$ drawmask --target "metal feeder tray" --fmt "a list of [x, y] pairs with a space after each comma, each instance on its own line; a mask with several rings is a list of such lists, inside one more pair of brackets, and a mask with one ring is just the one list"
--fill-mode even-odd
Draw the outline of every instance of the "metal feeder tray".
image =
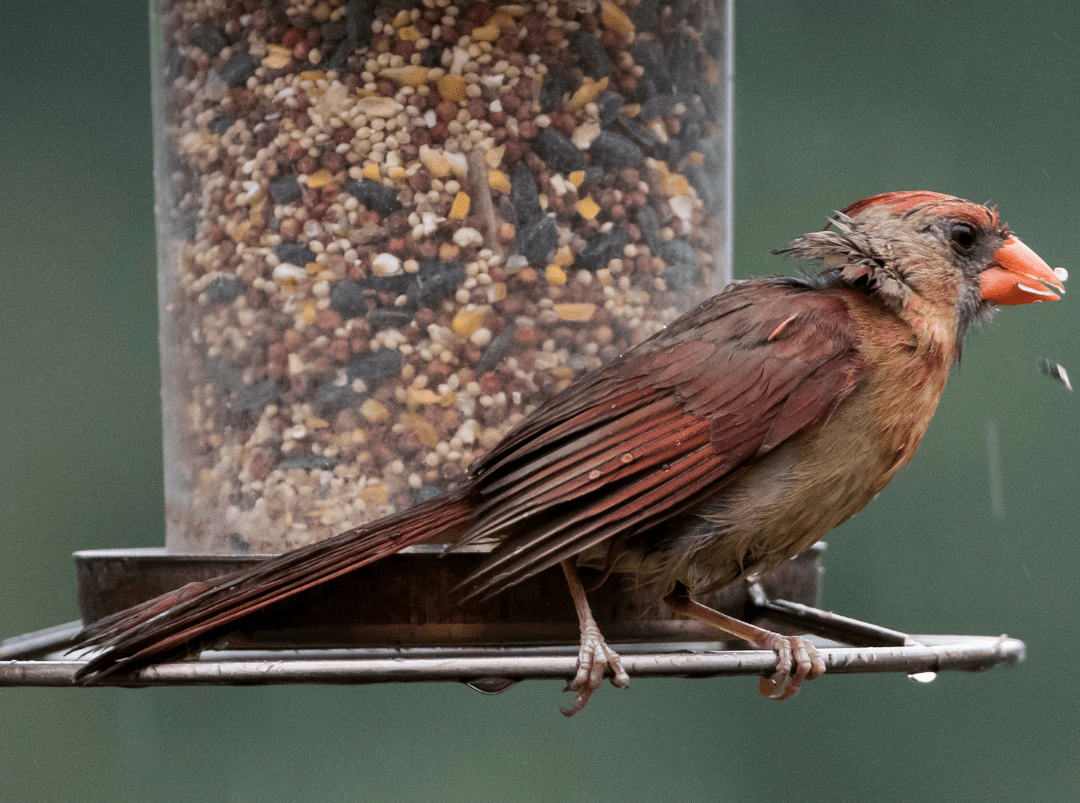
[[[273, 606], [192, 659], [156, 665], [107, 682], [121, 686], [327, 684], [454, 680], [488, 693], [497, 693], [524, 679], [568, 679], [576, 669], [578, 624], [562, 573], [555, 567], [485, 602], [458, 603], [451, 591], [480, 561], [489, 548], [482, 545], [444, 554], [442, 547], [425, 545], [408, 549]], [[824, 543], [818, 545], [749, 583], [736, 583], [700, 599], [709, 606], [785, 633], [814, 633], [829, 675], [862, 672], [904, 672], [912, 676], [949, 670], [979, 671], [1024, 660], [1024, 643], [1005, 637], [953, 636], [912, 636], [814, 608]], [[615, 577], [590, 592], [590, 603], [602, 632], [623, 658], [624, 667], [632, 677], [710, 677], [769, 673], [777, 660], [771, 651], [727, 649], [712, 627], [671, 613], [654, 595]], [[265, 555], [173, 555], [163, 549], [89, 550], [75, 553], [79, 607], [86, 623], [185, 584], [249, 566]], [[83, 625], [75, 622], [7, 639], [0, 644], [0, 686], [71, 686], [84, 656], [64, 653]], [[587, 588], [600, 574], [581, 569]]]

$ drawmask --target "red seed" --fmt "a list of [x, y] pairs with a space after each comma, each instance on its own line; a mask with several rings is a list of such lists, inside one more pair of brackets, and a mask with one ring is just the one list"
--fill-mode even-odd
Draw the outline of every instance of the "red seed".
[[570, 136], [576, 125], [576, 121], [573, 115], [568, 113], [555, 113], [550, 115], [552, 123], [552, 127], [566, 136]]
[[478, 98], [471, 98], [467, 104], [467, 110], [471, 119], [482, 120], [485, 118], [487, 110], [486, 105], [482, 99]]
[[328, 308], [319, 311], [316, 316], [315, 324], [319, 329], [326, 330], [333, 330], [342, 324], [342, 317], [340, 313], [332, 309]]
[[439, 121], [446, 122], [456, 119], [458, 112], [458, 107], [456, 103], [443, 100], [438, 103], [435, 108], [436, 117]]
[[475, 24], [481, 24], [487, 20], [492, 14], [490, 5], [484, 2], [478, 2], [471, 5], [465, 17], [467, 20]]
[[408, 182], [409, 186], [416, 192], [428, 192], [431, 188], [431, 178], [429, 172], [425, 169], [418, 169], [413, 175], [409, 177]]
[[344, 362], [348, 360], [350, 356], [349, 340], [342, 338], [335, 338], [330, 344], [328, 348], [328, 352], [332, 359], [338, 362]]
[[333, 173], [343, 170], [345, 166], [345, 157], [335, 151], [329, 151], [321, 157], [321, 162], [323, 167]]
[[499, 375], [493, 371], [488, 371], [481, 375], [478, 380], [482, 392], [490, 395], [498, 393], [502, 389]]
[[536, 344], [538, 337], [535, 327], [531, 325], [521, 325], [516, 328], [514, 334], [515, 341], [519, 344], [525, 346], [530, 346]]
[[285, 349], [290, 353], [295, 352], [304, 344], [304, 338], [301, 332], [292, 327], [284, 332], [282, 343]]

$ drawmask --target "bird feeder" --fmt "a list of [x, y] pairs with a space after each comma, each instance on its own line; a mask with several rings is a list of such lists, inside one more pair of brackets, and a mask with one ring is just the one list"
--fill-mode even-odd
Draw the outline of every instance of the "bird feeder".
[[452, 488], [473, 461], [548, 395], [644, 339], [725, 285], [730, 277], [731, 211], [730, 11], [723, 1], [703, 0], [681, 5], [599, 2], [496, 4], [447, 2], [163, 3], [154, 18], [159, 41], [155, 113], [168, 551], [178, 554], [280, 553], [406, 508]]
[[[76, 552], [80, 609], [86, 623], [189, 582], [225, 573], [411, 506], [451, 489], [469, 467], [544, 398], [663, 327], [731, 280], [733, 26], [731, 0], [476, 3], [453, 0], [297, 0], [268, 4], [245, 0], [158, 0], [152, 12], [158, 256], [167, 528], [165, 549]], [[559, 572], [544, 572], [490, 601], [458, 604], [449, 591], [483, 559], [484, 546], [450, 552], [427, 546], [411, 548], [268, 610], [197, 659], [151, 667], [117, 681], [127, 685], [358, 683], [398, 680], [456, 680], [495, 692], [523, 678], [572, 676], [579, 629]], [[912, 637], [816, 610], [821, 545], [747, 585], [721, 589], [704, 602], [729, 613], [835, 639], [820, 642], [829, 672], [979, 669], [1022, 658], [1023, 644], [1007, 639]], [[760, 675], [776, 662], [772, 652], [729, 650], [700, 622], [674, 617], [649, 595], [612, 579], [592, 594], [593, 613], [633, 676]], [[7, 640], [0, 649], [0, 685], [70, 685], [81, 658], [62, 654], [80, 622]]]

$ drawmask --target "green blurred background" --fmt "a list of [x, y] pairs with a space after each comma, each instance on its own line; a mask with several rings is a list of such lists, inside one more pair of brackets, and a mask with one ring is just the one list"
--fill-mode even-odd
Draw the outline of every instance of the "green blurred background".
[[[1075, 299], [1003, 311], [993, 324], [973, 333], [921, 451], [882, 496], [830, 538], [823, 605], [909, 632], [1011, 634], [1028, 642], [1028, 662], [982, 675], [948, 674], [925, 686], [898, 675], [825, 677], [783, 706], [757, 699], [754, 680], [635, 680], [628, 692], [603, 688], [583, 715], [569, 721], [558, 715], [559, 683], [527, 683], [494, 698], [454, 685], [396, 685], [367, 688], [0, 690], [0, 785], [9, 801], [534, 801], [576, 799], [730, 801], [1080, 800], [1079, 712], [1072, 677], [1080, 659], [1075, 630], [1080, 618], [1076, 398], [1038, 372], [1041, 356], [1080, 372]], [[76, 618], [72, 550], [163, 544], [147, 15], [139, 0], [54, 1], [0, 11], [0, 549], [0, 636], [14, 635]], [[1080, 245], [1080, 12], [1072, 2], [877, 3], [746, 1], [737, 8], [736, 275], [793, 269], [767, 253], [853, 200], [888, 189], [934, 189], [998, 203], [1012, 227], [1051, 264], [1074, 268]], [[993, 503], [991, 463], [1000, 462], [1001, 496]]]

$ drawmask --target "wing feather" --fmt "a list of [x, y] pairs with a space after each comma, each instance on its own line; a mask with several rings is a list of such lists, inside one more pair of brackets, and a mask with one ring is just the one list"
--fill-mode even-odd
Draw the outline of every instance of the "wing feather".
[[[662, 467], [665, 456], [677, 448], [701, 448], [708, 445], [707, 425], [700, 421], [692, 431], [681, 429], [657, 439], [657, 426], [636, 436], [635, 441], [609, 440], [587, 462], [574, 464], [569, 461], [565, 472], [558, 465], [534, 482], [527, 480], [512, 491], [514, 503], [510, 505], [500, 504], [506, 495], [501, 492], [485, 502], [481, 524], [467, 536], [471, 540], [494, 536], [511, 524], [550, 511], [553, 505], [565, 504], [608, 487], [614, 483], [634, 478]], [[669, 414], [665, 421], [677, 425], [681, 416]], [[653, 424], [663, 424], [665, 419], [661, 419]]]
[[479, 462], [472, 477], [481, 508], [464, 542], [496, 536], [502, 539], [489, 558], [465, 583], [470, 596], [493, 594], [560, 561], [611, 539], [621, 539], [675, 517], [715, 494], [748, 461], [825, 421], [865, 374], [847, 307], [835, 292], [809, 288], [792, 280], [756, 280], [737, 285], [702, 305], [670, 327], [552, 399]]
[[623, 531], [641, 528], [663, 518], [671, 509], [682, 510], [684, 502], [711, 484], [716, 468], [716, 458], [703, 449], [680, 460], [668, 473], [678, 472], [678, 479], [666, 479], [657, 473], [645, 476], [640, 483], [622, 485], [620, 490], [603, 495], [583, 510], [568, 511], [525, 538], [504, 542], [467, 582], [473, 585], [469, 595], [491, 595], [569, 557], [592, 547]]

